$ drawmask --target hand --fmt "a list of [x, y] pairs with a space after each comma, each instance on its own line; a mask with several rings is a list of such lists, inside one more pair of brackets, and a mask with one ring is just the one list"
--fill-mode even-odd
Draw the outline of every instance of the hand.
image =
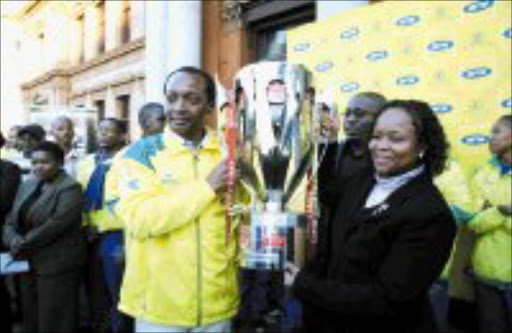
[[337, 113], [336, 113], [332, 115], [326, 112], [322, 113], [321, 132], [321, 136], [324, 138], [328, 139], [330, 141], [336, 141], [338, 137], [339, 127], [339, 118], [337, 117]]
[[20, 259], [28, 253], [25, 252], [27, 252], [25, 248], [25, 242], [24, 238], [18, 235], [11, 241], [9, 248], [10, 246], [10, 254], [11, 254], [13, 258]]
[[297, 266], [290, 262], [286, 262], [284, 272], [284, 285], [288, 287], [293, 285], [298, 274], [300, 270]]
[[[207, 181], [212, 189], [218, 194], [222, 192], [226, 189], [227, 183], [228, 160], [224, 160], [217, 165], [211, 172], [207, 178]], [[235, 179], [240, 178], [240, 169], [237, 165]]]
[[91, 225], [84, 227], [85, 239], [87, 243], [91, 243], [95, 242], [98, 239], [99, 235], [98, 227]]
[[498, 205], [497, 208], [500, 213], [506, 216], [511, 216], [512, 214], [512, 205], [508, 204], [510, 205]]
[[485, 200], [485, 201], [481, 209], [481, 210], [485, 210], [493, 207], [493, 206], [489, 200]]

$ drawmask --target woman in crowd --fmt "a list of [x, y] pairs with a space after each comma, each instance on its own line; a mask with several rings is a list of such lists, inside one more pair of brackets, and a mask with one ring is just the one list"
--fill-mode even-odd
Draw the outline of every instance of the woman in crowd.
[[15, 259], [29, 260], [30, 273], [22, 275], [22, 297], [24, 329], [28, 332], [71, 332], [77, 330], [78, 286], [80, 268], [84, 259], [84, 251], [80, 229], [81, 223], [82, 193], [80, 185], [63, 171], [64, 152], [56, 143], [43, 142], [33, 150], [31, 158], [34, 177], [30, 178], [21, 185], [3, 230], [3, 241]]
[[467, 226], [477, 234], [472, 255], [472, 268], [475, 278], [475, 291], [478, 321], [480, 332], [510, 332], [512, 328], [512, 255], [511, 251], [512, 245], [511, 230], [512, 226], [511, 207], [512, 196], [511, 192], [512, 166], [512, 115], [504, 115], [493, 125], [489, 149], [494, 157], [477, 171], [471, 181], [476, 207], [481, 207]]
[[[0, 160], [0, 226], [3, 227], [7, 215], [11, 209], [15, 195], [21, 179], [21, 173], [18, 166], [1, 158]], [[10, 296], [8, 291], [5, 277], [3, 275], [0, 280], [0, 310], [2, 314], [2, 320], [0, 326], [0, 331], [5, 332], [10, 332], [12, 329], [12, 316], [10, 306]], [[4, 147], [5, 139], [0, 131], [0, 150]], [[2, 253], [7, 250], [4, 246], [0, 246]]]
[[[307, 329], [322, 332], [359, 331], [367, 332], [380, 331], [435, 331], [436, 327], [428, 297], [428, 289], [441, 272], [449, 256], [455, 232], [455, 224], [449, 208], [431, 179], [444, 170], [448, 147], [443, 129], [430, 107], [425, 103], [418, 101], [390, 101], [379, 111], [369, 144], [374, 170], [366, 169], [348, 181], [344, 189], [336, 199], [338, 203], [336, 212], [329, 224], [328, 244], [311, 263], [297, 275], [292, 268], [287, 280], [294, 281], [294, 291], [305, 305]], [[321, 181], [328, 181], [331, 176], [327, 173], [321, 175]], [[326, 197], [330, 193], [319, 193]]]

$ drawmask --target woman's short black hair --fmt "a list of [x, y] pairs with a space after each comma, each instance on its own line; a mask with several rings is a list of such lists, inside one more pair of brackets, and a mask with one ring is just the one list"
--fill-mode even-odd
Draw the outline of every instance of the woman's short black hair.
[[44, 141], [38, 145], [32, 152], [40, 151], [49, 153], [55, 160], [56, 161], [61, 164], [64, 164], [65, 154], [63, 149], [57, 144], [53, 142], [48, 141]]
[[504, 115], [500, 117], [497, 122], [501, 122], [508, 123], [506, 124], [510, 127], [512, 127], [512, 115]]
[[416, 133], [417, 141], [424, 152], [422, 159], [427, 171], [433, 176], [441, 174], [445, 169], [449, 153], [449, 144], [443, 128], [438, 118], [428, 103], [418, 100], [392, 100], [383, 105], [377, 115], [376, 120], [385, 111], [391, 108], [398, 108], [403, 110], [411, 116]]
[[204, 78], [205, 82], [207, 98], [208, 103], [210, 106], [214, 106], [216, 101], [216, 87], [215, 82], [209, 73], [203, 70], [199, 69], [195, 67], [188, 66], [184, 66], [177, 69], [170, 73], [165, 79], [163, 87], [163, 92], [165, 96], [167, 93], [167, 86], [169, 81], [172, 76], [178, 73], [183, 72], [191, 74], [198, 75]]

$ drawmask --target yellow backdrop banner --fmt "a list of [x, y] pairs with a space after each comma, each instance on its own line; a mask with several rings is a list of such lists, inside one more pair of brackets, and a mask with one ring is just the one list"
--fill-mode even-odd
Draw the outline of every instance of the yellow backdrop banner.
[[358, 92], [371, 91], [378, 92], [390, 99], [420, 99], [428, 102], [438, 114], [448, 134], [452, 148], [452, 157], [459, 161], [466, 172], [489, 156], [487, 144], [492, 123], [503, 114], [510, 113], [512, 105], [511, 91], [512, 85], [511, 61], [512, 57], [511, 1], [387, 1], [345, 12], [322, 21], [299, 27], [288, 32], [288, 61], [303, 64], [312, 71], [317, 92], [330, 90], [342, 113], [349, 98]]

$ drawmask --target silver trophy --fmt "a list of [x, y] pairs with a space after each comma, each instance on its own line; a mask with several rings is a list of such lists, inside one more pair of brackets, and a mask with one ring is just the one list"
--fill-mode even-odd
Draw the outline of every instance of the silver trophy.
[[[236, 113], [239, 136], [238, 150], [242, 161], [242, 180], [254, 191], [251, 206], [250, 242], [246, 253], [246, 268], [282, 270], [287, 259], [302, 267], [305, 258], [306, 228], [304, 220], [285, 209], [298, 189], [315, 154], [314, 134], [315, 122], [312, 112], [312, 96], [311, 75], [303, 66], [282, 62], [263, 62], [246, 66], [237, 73], [235, 80]], [[305, 190], [302, 185], [300, 190]]]

